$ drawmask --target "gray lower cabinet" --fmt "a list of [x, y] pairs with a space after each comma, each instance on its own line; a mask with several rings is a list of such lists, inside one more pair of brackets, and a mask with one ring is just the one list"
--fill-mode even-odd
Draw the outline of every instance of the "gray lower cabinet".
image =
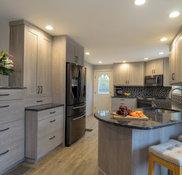
[[24, 102], [23, 98], [24, 90], [0, 90], [0, 97], [1, 95], [0, 102], [0, 174], [4, 173], [6, 171], [14, 166], [24, 160]]
[[64, 118], [63, 111], [63, 107], [55, 107], [57, 108], [53, 108], [39, 111], [35, 111], [27, 109], [26, 110], [26, 120], [25, 124], [26, 130], [26, 139], [25, 153], [25, 157], [27, 161], [32, 162], [36, 162], [48, 153], [63, 143], [64, 139], [64, 125], [63, 116]]
[[135, 98], [112, 98], [112, 111], [115, 112], [119, 109], [120, 106], [126, 106], [132, 109], [135, 109], [137, 105], [137, 99]]

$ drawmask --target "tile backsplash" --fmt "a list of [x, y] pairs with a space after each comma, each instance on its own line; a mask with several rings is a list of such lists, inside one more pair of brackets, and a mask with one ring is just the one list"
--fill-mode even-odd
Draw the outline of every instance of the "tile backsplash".
[[118, 96], [117, 91], [119, 90], [123, 92], [121, 93], [131, 93], [130, 97], [145, 97], [149, 96], [156, 97], [167, 97], [171, 89], [171, 87], [134, 87], [124, 86], [126, 87], [120, 86], [115, 86], [114, 89], [114, 95], [117, 96]]

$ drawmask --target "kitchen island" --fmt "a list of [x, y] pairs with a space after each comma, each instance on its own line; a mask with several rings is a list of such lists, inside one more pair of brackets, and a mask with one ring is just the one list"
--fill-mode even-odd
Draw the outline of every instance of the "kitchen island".
[[[173, 111], [169, 111], [161, 109], [147, 108], [149, 109], [142, 109], [145, 115], [149, 117], [149, 121], [120, 121], [113, 118], [112, 114], [108, 111], [101, 111], [95, 114], [95, 118], [99, 120], [98, 149], [98, 153], [99, 175], [148, 175], [148, 159], [149, 155], [148, 150], [149, 146], [162, 143], [167, 141], [171, 138], [177, 138], [182, 132], [182, 121], [181, 112]], [[168, 175], [168, 170], [156, 164], [155, 173], [157, 175]]]

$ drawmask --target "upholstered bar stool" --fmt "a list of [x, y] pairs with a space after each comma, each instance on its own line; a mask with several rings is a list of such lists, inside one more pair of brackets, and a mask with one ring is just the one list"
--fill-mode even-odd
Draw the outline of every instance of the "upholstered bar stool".
[[157, 145], [151, 146], [149, 149], [149, 168], [148, 175], [154, 175], [155, 163], [167, 168], [171, 171], [173, 175], [182, 175], [182, 142], [174, 140], [169, 140], [168, 142]]

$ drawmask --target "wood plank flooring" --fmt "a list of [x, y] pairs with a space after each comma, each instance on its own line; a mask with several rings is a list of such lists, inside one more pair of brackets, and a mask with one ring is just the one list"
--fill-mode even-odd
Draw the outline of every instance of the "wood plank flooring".
[[[21, 168], [21, 165], [31, 167], [27, 172], [22, 175], [98, 175], [98, 165], [97, 167], [98, 160], [97, 162], [98, 153], [97, 155], [98, 149], [98, 121], [92, 116], [89, 117], [87, 117], [86, 124], [86, 128], [90, 129], [94, 129], [93, 130], [92, 132], [86, 132], [86, 133], [80, 140], [75, 143], [70, 147], [59, 147], [41, 160], [37, 163], [35, 164], [25, 163], [25, 162], [18, 166]], [[11, 171], [7, 174], [10, 175], [15, 175]]]

